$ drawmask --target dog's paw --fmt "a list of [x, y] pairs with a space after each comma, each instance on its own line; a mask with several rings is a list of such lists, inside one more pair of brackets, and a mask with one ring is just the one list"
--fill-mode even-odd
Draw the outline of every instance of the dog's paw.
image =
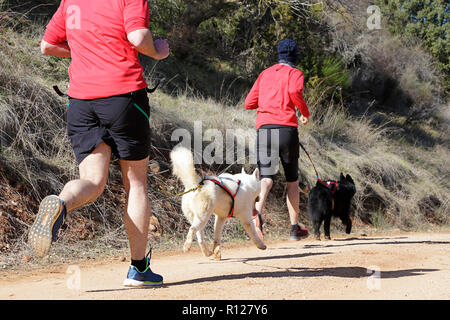
[[206, 257], [210, 257], [212, 254], [212, 252], [208, 251], [206, 252], [205, 252], [204, 256]]
[[202, 251], [203, 255], [206, 257], [210, 257], [213, 253], [207, 249], [204, 251]]
[[214, 250], [213, 256], [214, 260], [221, 260], [221, 253], [220, 246], [216, 246], [215, 245]]
[[325, 239], [330, 240], [331, 240], [331, 237], [329, 236], [325, 236]]
[[186, 242], [183, 247], [183, 251], [186, 252], [188, 252], [190, 250], [192, 243], [190, 242], [188, 243]]
[[222, 251], [219, 250], [215, 251], [213, 256], [214, 260], [218, 261], [221, 260], [221, 252]]
[[200, 244], [199, 242], [200, 249], [201, 247], [202, 254], [206, 257], [208, 257], [212, 255], [212, 253], [207, 247], [205, 243], [201, 242]]
[[318, 242], [319, 241], [321, 240], [320, 236], [315, 236], [315, 238]]

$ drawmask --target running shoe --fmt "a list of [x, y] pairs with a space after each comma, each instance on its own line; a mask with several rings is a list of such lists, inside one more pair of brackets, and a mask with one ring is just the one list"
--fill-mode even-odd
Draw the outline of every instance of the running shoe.
[[299, 225], [298, 228], [290, 231], [290, 240], [294, 240], [297, 241], [308, 237], [309, 233], [307, 229]]
[[127, 287], [136, 287], [155, 286], [163, 284], [163, 277], [160, 275], [152, 272], [150, 268], [150, 258], [146, 256], [146, 266], [145, 270], [141, 272], [134, 266], [130, 265], [128, 272], [127, 277], [122, 284]]
[[56, 240], [57, 235], [60, 228], [65, 221], [66, 211], [63, 201], [59, 199], [59, 197], [55, 195], [50, 195], [43, 199], [40, 204], [38, 213], [34, 222], [29, 232], [28, 239], [29, 244], [37, 256], [42, 257], [48, 254], [52, 242]]
[[260, 228], [262, 235], [263, 233], [263, 227], [264, 223], [261, 212], [258, 212], [258, 216], [257, 217], [259, 221], [259, 230]]

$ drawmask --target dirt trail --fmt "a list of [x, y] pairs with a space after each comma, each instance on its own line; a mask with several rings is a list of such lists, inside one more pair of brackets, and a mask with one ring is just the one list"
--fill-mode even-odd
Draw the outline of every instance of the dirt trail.
[[75, 266], [63, 265], [19, 275], [5, 272], [0, 273], [0, 300], [30, 299], [209, 299], [214, 300], [243, 299], [247, 300], [260, 299], [412, 299], [450, 299], [450, 233], [402, 234], [387, 236], [357, 236], [326, 241], [315, 241], [310, 238], [297, 242], [286, 241], [269, 243], [267, 251], [261, 251], [250, 245], [236, 247], [225, 244], [222, 253], [223, 261], [216, 261], [204, 258], [198, 250], [185, 254], [181, 252], [153, 252], [152, 269], [165, 277], [165, 283], [162, 287], [146, 289], [131, 289], [122, 287], [121, 283], [126, 275], [128, 263], [112, 259], [108, 261], [82, 262]]

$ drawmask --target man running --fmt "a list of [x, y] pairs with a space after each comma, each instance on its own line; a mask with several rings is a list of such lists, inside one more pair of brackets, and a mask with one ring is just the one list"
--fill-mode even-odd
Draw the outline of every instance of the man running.
[[96, 200], [103, 192], [107, 180], [111, 154], [116, 155], [120, 160], [123, 183], [127, 197], [124, 213], [124, 223], [129, 239], [131, 255], [131, 265], [123, 285], [130, 286], [162, 285], [163, 277], [151, 271], [149, 257], [145, 255], [150, 214], [150, 205], [147, 193], [147, 172], [150, 146], [149, 103], [145, 90], [147, 85], [143, 77], [143, 69], [138, 60], [138, 52], [159, 60], [169, 57], [169, 46], [166, 40], [153, 40], [149, 27], [149, 10], [147, 0], [62, 0], [58, 9], [47, 26], [41, 44], [41, 50], [43, 54], [59, 57], [71, 57], [71, 63], [69, 68], [70, 86], [68, 91], [69, 103], [67, 114], [68, 135], [79, 167], [80, 178], [67, 183], [59, 195], [50, 195], [43, 199], [34, 223], [29, 233], [29, 242], [35, 253], [41, 257], [47, 254], [67, 213]]
[[258, 217], [255, 221], [256, 226], [262, 230], [262, 212], [269, 192], [273, 184], [273, 178], [276, 173], [278, 164], [278, 158], [280, 158], [284, 171], [287, 184], [287, 204], [291, 225], [290, 240], [299, 240], [308, 236], [308, 231], [299, 225], [298, 221], [299, 217], [298, 163], [299, 154], [298, 121], [295, 108], [297, 107], [301, 113], [300, 121], [305, 126], [309, 121], [309, 111], [302, 95], [304, 78], [302, 72], [296, 68], [298, 57], [298, 48], [294, 40], [286, 39], [280, 42], [278, 46], [278, 63], [263, 71], [259, 76], [247, 96], [244, 104], [246, 109], [257, 109], [256, 125], [257, 131], [257, 161], [261, 176], [261, 192], [258, 201], [255, 206], [259, 213]]

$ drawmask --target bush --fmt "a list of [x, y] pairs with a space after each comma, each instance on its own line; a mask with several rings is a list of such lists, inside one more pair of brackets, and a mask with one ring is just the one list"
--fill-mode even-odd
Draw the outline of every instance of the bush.
[[448, 1], [440, 0], [429, 0], [425, 1], [419, 0], [379, 0], [375, 2], [382, 8], [383, 15], [387, 17], [387, 23], [389, 30], [393, 33], [407, 38], [420, 39], [421, 46], [427, 50], [438, 62], [439, 67], [443, 72], [446, 78], [445, 82], [446, 90], [450, 89], [449, 85], [450, 67], [450, 44], [448, 40], [449, 36], [449, 29], [448, 25], [450, 17], [450, 11]]

